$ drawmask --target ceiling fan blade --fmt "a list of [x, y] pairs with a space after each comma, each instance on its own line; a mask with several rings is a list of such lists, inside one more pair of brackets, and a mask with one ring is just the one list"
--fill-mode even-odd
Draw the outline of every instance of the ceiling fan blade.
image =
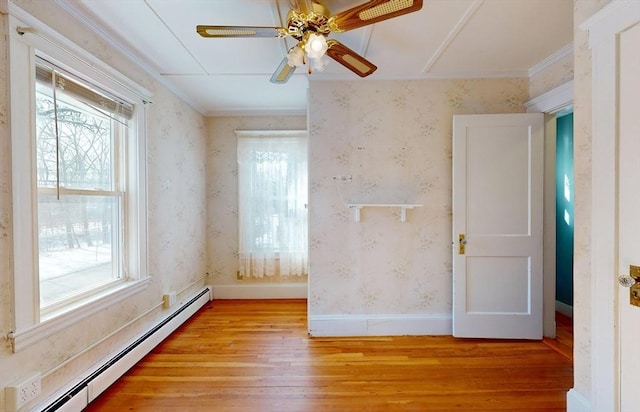
[[327, 43], [329, 47], [326, 54], [333, 59], [361, 77], [365, 77], [373, 73], [378, 67], [341, 43], [335, 40], [329, 40]]
[[203, 37], [226, 38], [249, 37], [281, 37], [281, 32], [286, 29], [278, 27], [266, 27], [244, 26], [228, 26], [206, 25], [198, 25], [196, 28], [197, 33]]
[[423, 0], [370, 0], [365, 3], [339, 13], [334, 16], [336, 24], [340, 31], [346, 31], [372, 24], [388, 19], [417, 11], [422, 8]]
[[295, 66], [289, 66], [288, 62], [288, 58], [285, 56], [284, 58], [270, 79], [270, 82], [277, 84], [281, 84], [286, 83], [294, 72], [295, 72], [296, 68]]
[[308, 14], [312, 12], [313, 10], [313, 4], [312, 0], [289, 0], [290, 8], [304, 14]]

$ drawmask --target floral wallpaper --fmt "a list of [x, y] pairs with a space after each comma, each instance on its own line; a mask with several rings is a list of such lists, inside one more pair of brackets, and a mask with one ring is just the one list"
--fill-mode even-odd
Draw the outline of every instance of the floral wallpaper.
[[[133, 337], [147, 330], [161, 315], [162, 294], [170, 290], [177, 291], [185, 290], [177, 299], [188, 296], [195, 288], [204, 283], [206, 246], [204, 222], [206, 218], [205, 195], [206, 134], [204, 117], [162, 86], [88, 29], [52, 2], [43, 7], [41, 1], [27, 0], [15, 0], [14, 3], [122, 73], [153, 92], [153, 104], [146, 105], [147, 119], [148, 233], [149, 270], [152, 276], [150, 286], [142, 292], [114, 307], [85, 319], [15, 354], [11, 352], [8, 339], [0, 339], [0, 389], [29, 371], [43, 372], [42, 398], [74, 379], [88, 367], [123, 345]], [[1, 36], [0, 42], [0, 71], [0, 329], [4, 337], [8, 332], [12, 315], [11, 287], [13, 276], [11, 264], [11, 181], [8, 145], [7, 109], [9, 105], [6, 87], [8, 67], [6, 36]], [[91, 346], [123, 327], [123, 329], [95, 347]], [[7, 21], [3, 14], [0, 25], [5, 34]], [[148, 315], [128, 326], [130, 322], [149, 310]], [[77, 355], [75, 359], [59, 369], [56, 367]], [[4, 391], [0, 391], [0, 405], [4, 405]], [[89, 352], [79, 354], [90, 347]]]
[[220, 285], [274, 283], [290, 283], [307, 282], [306, 277], [280, 277], [237, 280], [238, 262], [238, 197], [236, 139], [235, 130], [307, 130], [306, 116], [253, 116], [251, 117], [209, 117], [206, 123], [207, 144], [206, 157], [206, 168], [207, 184], [206, 188], [207, 254], [207, 269], [209, 273], [209, 282], [213, 285]]
[[590, 246], [591, 218], [591, 131], [592, 114], [591, 75], [592, 70], [591, 55], [588, 42], [588, 33], [579, 28], [582, 23], [611, 1], [609, 0], [574, 0], [574, 64], [575, 68], [574, 89], [574, 169], [575, 197], [574, 268], [574, 279], [580, 279], [574, 282], [574, 389], [587, 398], [591, 397], [590, 349], [591, 345], [590, 310], [591, 292], [590, 283], [591, 250]]
[[[590, 394], [590, 356], [589, 281], [590, 260], [591, 98], [591, 60], [586, 35], [578, 26], [610, 0], [575, 0], [573, 64], [564, 58], [549, 71], [527, 79], [432, 80], [360, 82], [312, 81], [310, 85], [310, 238], [311, 270], [310, 315], [420, 313], [449, 314], [451, 310], [451, 123], [452, 114], [524, 112], [523, 102], [560, 84], [574, 73], [575, 182], [576, 192], [575, 272], [583, 278], [574, 285], [575, 388], [587, 398]], [[7, 339], [0, 340], [0, 389], [27, 369], [46, 373], [156, 305], [164, 291], [184, 289], [208, 271], [213, 284], [237, 284], [235, 250], [237, 245], [234, 129], [295, 129], [308, 127], [306, 116], [225, 117], [205, 119], [50, 1], [45, 10], [37, 0], [12, 1], [154, 93], [154, 102], [148, 109], [149, 249], [152, 286], [134, 300], [91, 317], [17, 354], [11, 353]], [[0, 235], [0, 331], [4, 337], [9, 330], [11, 314], [11, 182], [9, 149], [6, 35], [0, 38]], [[152, 323], [155, 312], [43, 379], [43, 395], [50, 393]], [[354, 222], [354, 212], [344, 206], [344, 202], [410, 202], [424, 205], [407, 212], [407, 222], [401, 224], [397, 208], [363, 209], [361, 223]], [[352, 175], [351, 183], [342, 183], [338, 192], [333, 176]], [[1, 16], [0, 29], [6, 34], [6, 16]], [[4, 405], [4, 391], [0, 391], [0, 405]]]
[[[524, 112], [524, 102], [528, 100], [528, 79], [480, 79], [476, 80], [422, 80], [361, 82], [311, 81], [309, 109], [310, 141], [310, 262], [309, 315], [416, 314], [451, 314], [452, 293], [451, 222], [452, 118], [454, 114], [501, 113]], [[354, 211], [345, 207], [345, 203], [416, 203], [424, 206], [407, 211], [407, 222], [401, 223], [399, 208], [363, 208], [360, 223], [354, 222]], [[337, 185], [333, 176], [352, 175], [352, 182]]]

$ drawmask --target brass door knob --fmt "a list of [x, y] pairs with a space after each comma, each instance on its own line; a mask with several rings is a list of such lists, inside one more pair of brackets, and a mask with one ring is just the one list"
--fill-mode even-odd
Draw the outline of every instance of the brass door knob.
[[458, 236], [459, 244], [459, 248], [458, 252], [461, 256], [462, 255], [466, 253], [466, 246], [467, 242], [465, 234], [459, 234]]

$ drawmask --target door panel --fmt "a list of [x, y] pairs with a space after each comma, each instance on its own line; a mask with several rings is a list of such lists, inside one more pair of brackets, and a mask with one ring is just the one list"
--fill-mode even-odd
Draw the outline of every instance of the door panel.
[[[543, 153], [544, 139], [542, 114], [510, 114], [506, 115], [463, 115], [454, 117], [453, 156], [453, 239], [453, 334], [457, 337], [517, 338], [542, 339], [542, 233]], [[465, 235], [465, 253], [461, 255], [458, 241], [460, 233]]]
[[[530, 272], [529, 258], [520, 257], [497, 257], [468, 257], [466, 263], [466, 280], [467, 300], [466, 309], [468, 313], [478, 314], [505, 313], [527, 314], [530, 310], [528, 299], [521, 299], [521, 296], [529, 296]], [[473, 293], [477, 291], [482, 291], [485, 286], [490, 286], [510, 290], [509, 294], [499, 294]]]
[[[640, 117], [638, 113], [638, 97], [640, 93], [640, 53], [640, 24], [620, 33], [619, 84], [619, 214], [619, 272], [629, 274], [629, 265], [640, 265], [640, 168], [638, 160], [640, 156]], [[637, 372], [640, 368], [640, 357], [636, 351], [640, 342], [640, 307], [630, 306], [629, 288], [620, 287], [619, 293], [620, 373], [620, 411], [628, 411], [637, 410], [638, 406], [637, 396], [634, 396], [637, 390]]]
[[467, 222], [467, 234], [486, 234], [521, 235], [529, 233], [529, 200], [528, 169], [519, 166], [519, 162], [527, 162], [528, 148], [522, 141], [512, 137], [520, 133], [528, 133], [517, 128], [500, 126], [501, 127], [475, 127], [467, 129], [466, 156], [468, 172], [466, 176], [467, 200], [467, 211], [470, 216], [482, 216], [482, 219], [472, 219]]

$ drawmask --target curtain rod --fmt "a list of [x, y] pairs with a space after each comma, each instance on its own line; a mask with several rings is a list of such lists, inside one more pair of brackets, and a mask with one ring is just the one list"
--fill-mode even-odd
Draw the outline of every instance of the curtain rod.
[[31, 27], [16, 26], [16, 31], [20, 36], [24, 36], [26, 34], [32, 34], [42, 39], [80, 62], [96, 71], [103, 76], [132, 93], [141, 99], [144, 104], [152, 103], [154, 102], [145, 95], [137, 90], [126, 84], [122, 81], [97, 67], [93, 64], [83, 59], [61, 45], [38, 32], [38, 30]]

